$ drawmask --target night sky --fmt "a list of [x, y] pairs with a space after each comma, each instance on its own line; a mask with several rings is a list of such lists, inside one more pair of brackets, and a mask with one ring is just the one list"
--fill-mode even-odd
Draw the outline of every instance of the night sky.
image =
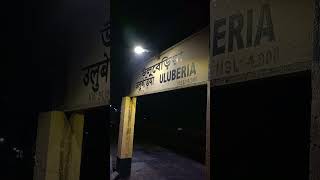
[[[112, 87], [111, 91], [112, 97], [112, 103], [116, 105], [120, 104], [121, 97], [125, 95], [128, 89], [128, 82], [131, 72], [135, 70], [134, 68], [146, 62], [149, 58], [160, 53], [183, 39], [209, 25], [209, 0], [186, 1], [180, 0], [169, 0], [157, 1], [139, 0], [135, 1], [125, 0], [119, 0], [115, 1], [112, 1], [112, 8], [111, 12], [112, 18], [112, 55], [112, 81], [111, 79]], [[140, 44], [151, 51], [148, 55], [138, 58], [132, 53], [132, 50], [136, 44]]]

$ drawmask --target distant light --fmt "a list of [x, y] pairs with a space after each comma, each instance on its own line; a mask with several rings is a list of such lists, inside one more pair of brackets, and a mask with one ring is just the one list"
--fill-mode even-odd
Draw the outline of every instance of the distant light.
[[177, 128], [177, 131], [182, 131], [184, 129], [182, 128]]
[[4, 138], [0, 138], [0, 143], [4, 143], [5, 139]]
[[139, 55], [141, 55], [143, 53], [148, 52], [148, 50], [143, 48], [144, 47], [138, 46], [137, 46], [134, 48], [134, 52]]

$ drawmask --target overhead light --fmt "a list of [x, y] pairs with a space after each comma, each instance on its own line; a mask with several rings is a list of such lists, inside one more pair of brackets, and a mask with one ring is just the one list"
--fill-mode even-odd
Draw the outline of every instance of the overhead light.
[[148, 50], [143, 48], [142, 46], [137, 46], [134, 48], [134, 52], [139, 55], [144, 54], [142, 53], [148, 52]]

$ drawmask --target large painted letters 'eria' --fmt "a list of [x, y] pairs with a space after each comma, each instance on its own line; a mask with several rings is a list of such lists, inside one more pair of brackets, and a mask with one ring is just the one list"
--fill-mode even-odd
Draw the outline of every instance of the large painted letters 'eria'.
[[311, 64], [312, 54], [312, 36], [313, 2], [310, 0], [305, 1], [295, 0], [272, 0], [268, 1], [258, 0], [246, 0], [242, 1], [232, 0], [211, 0], [210, 23], [211, 28], [210, 37], [210, 65], [209, 78], [212, 82], [211, 85], [219, 85], [282, 74], [309, 69]]

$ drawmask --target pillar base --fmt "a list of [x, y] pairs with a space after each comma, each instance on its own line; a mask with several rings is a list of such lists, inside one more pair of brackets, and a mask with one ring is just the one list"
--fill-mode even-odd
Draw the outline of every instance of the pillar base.
[[120, 159], [118, 156], [117, 158], [116, 169], [120, 176], [120, 177], [124, 178], [122, 177], [129, 177], [131, 173], [131, 166], [132, 158], [128, 158]]

